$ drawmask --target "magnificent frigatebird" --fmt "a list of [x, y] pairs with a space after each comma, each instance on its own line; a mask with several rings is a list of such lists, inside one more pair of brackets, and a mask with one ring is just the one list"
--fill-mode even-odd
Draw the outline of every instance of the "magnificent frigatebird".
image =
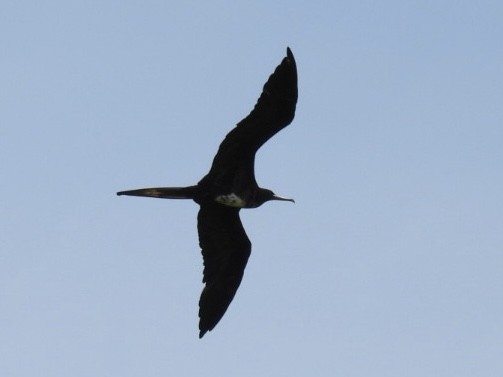
[[252, 112], [227, 134], [220, 146], [208, 174], [194, 186], [149, 188], [118, 192], [117, 195], [124, 195], [176, 199], [192, 199], [201, 206], [198, 215], [198, 234], [204, 262], [203, 281], [205, 285], [199, 301], [199, 337], [212, 330], [223, 316], [232, 300], [241, 282], [246, 264], [251, 252], [251, 244], [240, 221], [239, 212], [241, 208], [255, 208], [270, 200], [295, 201], [274, 194], [271, 190], [260, 188], [255, 180], [254, 167], [255, 154], [264, 143], [293, 120], [298, 96], [296, 64], [291, 50], [287, 47], [287, 55], [269, 78]]

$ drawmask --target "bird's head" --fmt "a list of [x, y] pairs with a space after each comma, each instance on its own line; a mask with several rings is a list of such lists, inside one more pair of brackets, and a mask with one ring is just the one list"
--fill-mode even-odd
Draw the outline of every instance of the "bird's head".
[[277, 195], [272, 191], [267, 189], [260, 189], [257, 193], [256, 197], [255, 198], [256, 207], [257, 207], [268, 201], [274, 200], [283, 201], [289, 201], [295, 203], [294, 199], [284, 197]]

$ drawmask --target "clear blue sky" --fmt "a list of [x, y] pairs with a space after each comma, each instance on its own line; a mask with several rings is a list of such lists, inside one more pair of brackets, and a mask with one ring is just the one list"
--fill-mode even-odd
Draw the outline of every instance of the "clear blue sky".
[[[5, 1], [0, 6], [0, 375], [5, 377], [302, 376], [418, 376], [503, 376], [503, 3], [499, 1], [197, 1]], [[197, 207], [193, 202], [116, 197], [117, 190], [162, 185], [195, 184], [207, 171], [222, 137], [253, 108], [265, 80], [284, 56], [287, 45], [292, 48], [299, 68], [299, 101], [295, 121], [263, 147], [256, 159], [259, 184], [296, 199], [296, 203], [269, 203], [256, 210], [242, 211], [242, 219], [254, 248], [238, 295], [215, 330], [198, 340], [197, 304], [202, 285], [202, 264], [196, 232]]]

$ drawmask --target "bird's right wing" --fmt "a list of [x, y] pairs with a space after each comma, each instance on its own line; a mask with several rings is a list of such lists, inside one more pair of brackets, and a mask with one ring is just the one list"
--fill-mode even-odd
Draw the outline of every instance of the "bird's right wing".
[[225, 180], [222, 174], [232, 177], [236, 171], [244, 168], [253, 175], [254, 153], [268, 140], [292, 121], [294, 117], [298, 95], [296, 62], [290, 49], [288, 47], [287, 55], [266, 82], [259, 98], [254, 108], [249, 115], [239, 122], [235, 128], [230, 131], [220, 145], [217, 153], [214, 158], [209, 174], [215, 180]]
[[212, 330], [223, 316], [232, 300], [240, 284], [251, 250], [251, 244], [246, 234], [239, 217], [239, 209], [225, 206], [215, 203], [206, 203], [201, 206], [198, 216], [198, 225], [199, 241], [202, 252], [204, 263], [203, 281], [205, 285], [200, 298], [199, 307], [199, 321], [200, 338], [208, 331]]

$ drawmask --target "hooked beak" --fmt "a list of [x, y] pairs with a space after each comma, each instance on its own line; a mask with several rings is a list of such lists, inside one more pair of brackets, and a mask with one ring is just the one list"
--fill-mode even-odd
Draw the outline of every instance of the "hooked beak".
[[295, 200], [291, 198], [288, 198], [276, 195], [275, 193], [272, 197], [272, 200], [285, 201], [289, 201], [293, 203], [295, 203]]

